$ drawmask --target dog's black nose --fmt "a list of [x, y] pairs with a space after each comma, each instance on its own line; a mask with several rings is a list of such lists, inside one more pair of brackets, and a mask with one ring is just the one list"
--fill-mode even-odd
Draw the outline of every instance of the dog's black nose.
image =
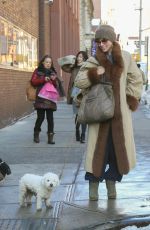
[[50, 184], [50, 187], [53, 187], [53, 184]]

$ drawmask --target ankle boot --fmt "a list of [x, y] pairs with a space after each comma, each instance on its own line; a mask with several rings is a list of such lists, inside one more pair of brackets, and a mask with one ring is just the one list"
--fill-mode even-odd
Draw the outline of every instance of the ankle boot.
[[39, 132], [35, 131], [34, 132], [34, 141], [35, 143], [39, 143], [40, 141], [39, 136]]
[[81, 143], [85, 143], [85, 134], [81, 134], [81, 138], [80, 141]]
[[99, 182], [93, 182], [89, 181], [89, 199], [92, 201], [97, 201], [98, 199], [98, 192]]
[[107, 180], [106, 179], [106, 183], [107, 191], [108, 199], [116, 199], [116, 185], [115, 187], [116, 182], [115, 181]]
[[76, 129], [76, 141], [80, 141], [80, 133], [79, 129]]
[[55, 144], [54, 140], [53, 142], [54, 133], [47, 133], [48, 135], [48, 144]]

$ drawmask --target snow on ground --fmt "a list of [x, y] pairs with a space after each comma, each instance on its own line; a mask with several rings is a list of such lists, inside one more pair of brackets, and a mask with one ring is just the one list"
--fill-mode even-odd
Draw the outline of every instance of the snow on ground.
[[123, 230], [150, 230], [150, 225], [149, 225], [145, 227], [141, 227], [139, 228], [135, 226], [130, 226], [120, 229]]

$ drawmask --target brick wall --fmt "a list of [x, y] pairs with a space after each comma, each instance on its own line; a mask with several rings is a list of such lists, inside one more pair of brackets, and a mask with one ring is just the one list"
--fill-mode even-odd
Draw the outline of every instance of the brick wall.
[[27, 82], [30, 77], [31, 79], [31, 73], [29, 72], [22, 72], [9, 69], [4, 69], [0, 68], [0, 83], [1, 87], [0, 94], [0, 128], [4, 127], [9, 124], [13, 123], [20, 118], [30, 113], [33, 111], [32, 106], [33, 108], [32, 103], [27, 101], [26, 98], [25, 91]]
[[[18, 119], [32, 112], [33, 108], [32, 103], [26, 101], [25, 90], [28, 79], [30, 79], [32, 73], [23, 71], [5, 68], [0, 65], [0, 83], [1, 87], [0, 94], [0, 129], [14, 122]], [[12, 23], [16, 26], [20, 28], [29, 33], [37, 38], [39, 37], [39, 9], [38, 0], [17, 0], [9, 1], [9, 0], [4, 4], [0, 0], [0, 16]]]
[[22, 29], [36, 37], [38, 36], [39, 25], [38, 21], [39, 17], [39, 1], [37, 0], [7, 0], [5, 4], [2, 3], [2, 1], [0, 1], [0, 15]]
[[[65, 91], [67, 92], [69, 78], [68, 74], [63, 73], [57, 63], [57, 58], [67, 55], [72, 54], [76, 55], [79, 50], [79, 0], [54, 0], [52, 7], [44, 3], [44, 0], [7, 0], [4, 5], [0, 0], [0, 16], [1, 16], [21, 29], [36, 37], [38, 40], [38, 49], [39, 59], [46, 54], [50, 54], [52, 57], [59, 76], [63, 78]], [[32, 103], [26, 101], [25, 93], [25, 89], [27, 82], [31, 77], [32, 73], [13, 69], [8, 69], [0, 66], [0, 82], [1, 86], [0, 97], [0, 129], [12, 123], [18, 119], [32, 112], [33, 108]]]
[[54, 63], [58, 72], [58, 73], [62, 78], [64, 82], [64, 86], [66, 93], [68, 88], [69, 78], [70, 74], [67, 74], [60, 70], [60, 66], [59, 68], [57, 61], [57, 58], [72, 54], [75, 55], [78, 53], [80, 45], [79, 44], [79, 1], [77, 0], [54, 0], [54, 3], [50, 10], [51, 14], [50, 15], [51, 37], [50, 35], [51, 54], [54, 59]]

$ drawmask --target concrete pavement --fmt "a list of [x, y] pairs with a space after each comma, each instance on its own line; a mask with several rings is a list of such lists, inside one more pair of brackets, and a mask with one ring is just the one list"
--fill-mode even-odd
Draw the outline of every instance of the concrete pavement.
[[[0, 130], [0, 157], [10, 165], [12, 172], [13, 173], [0, 183], [0, 230], [9, 229], [18, 230], [61, 230], [92, 229], [120, 229], [124, 226], [140, 222], [139, 226], [145, 225], [146, 223], [150, 223], [150, 172], [149, 168], [150, 162], [150, 143], [149, 139], [150, 133], [150, 112], [145, 107], [141, 105], [138, 111], [133, 114], [133, 120], [135, 135], [135, 139], [137, 151], [137, 165], [135, 169], [131, 171], [128, 175], [123, 177], [122, 183], [117, 183], [117, 188], [118, 196], [117, 200], [107, 200], [105, 183], [101, 183], [99, 187], [99, 202], [89, 202], [88, 197], [88, 184], [84, 179], [84, 153], [86, 148], [86, 144], [81, 144], [75, 141], [74, 128], [74, 118], [72, 112], [72, 107], [63, 102], [59, 103], [57, 112], [55, 112], [55, 137], [56, 145], [47, 145], [46, 126], [46, 121], [44, 122], [40, 136], [41, 142], [36, 145], [32, 140], [34, 123], [36, 118], [35, 113], [19, 121], [13, 125]], [[41, 212], [36, 212], [34, 198], [32, 207], [20, 208], [18, 201], [18, 185], [20, 177], [25, 173], [33, 173], [41, 175], [49, 171], [51, 171], [60, 175], [61, 183], [52, 196], [53, 209], [47, 210], [43, 203], [43, 208]]]

